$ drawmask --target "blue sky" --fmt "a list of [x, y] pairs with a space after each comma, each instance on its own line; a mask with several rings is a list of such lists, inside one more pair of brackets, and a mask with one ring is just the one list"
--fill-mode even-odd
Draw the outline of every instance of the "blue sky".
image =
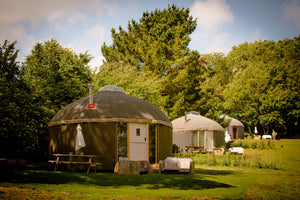
[[192, 50], [197, 50], [200, 54], [214, 52], [219, 52], [228, 53], [233, 46], [246, 42], [253, 42], [257, 40], [271, 40], [276, 41], [288, 38], [292, 39], [300, 34], [300, 0], [172, 0], [70, 0], [0, 0], [0, 42], [2, 45], [4, 40], [12, 41], [17, 40], [17, 48], [21, 49], [18, 60], [23, 61], [25, 56], [31, 53], [31, 50], [37, 42], [43, 42], [52, 38], [57, 39], [63, 47], [67, 47], [72, 49], [77, 53], [88, 51], [94, 58], [90, 63], [93, 68], [101, 66], [103, 57], [100, 49], [103, 42], [110, 45], [112, 41], [110, 32], [112, 28], [118, 29], [119, 25], [126, 29], [129, 20], [135, 19], [137, 22], [144, 12], [167, 8], [169, 4], [175, 4], [180, 7], [189, 8], [192, 16], [197, 19], [197, 28], [191, 36], [191, 42], [189, 48]]

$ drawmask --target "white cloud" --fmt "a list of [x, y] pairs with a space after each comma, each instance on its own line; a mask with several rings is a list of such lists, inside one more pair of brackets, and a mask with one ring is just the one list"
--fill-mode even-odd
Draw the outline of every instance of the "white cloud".
[[300, 27], [300, 1], [298, 0], [291, 0], [293, 1], [288, 1], [288, 2], [284, 4], [283, 9], [283, 13], [285, 18], [289, 20], [291, 20], [296, 24], [299, 29]]
[[[47, 40], [51, 39], [44, 36], [36, 33], [43, 31], [48, 33], [48, 37], [56, 37], [56, 33], [66, 36], [69, 30], [80, 23], [87, 23], [90, 12], [94, 12], [98, 18], [104, 9], [109, 13], [111, 5], [107, 0], [89, 0], [85, 1], [79, 0], [50, 0], [52, 1], [44, 0], [0, 0], [0, 44], [5, 40], [13, 41], [17, 40], [18, 42], [16, 47], [20, 49], [19, 60], [23, 61], [25, 55], [28, 55], [35, 43], [43, 38]], [[96, 57], [97, 55], [101, 55], [100, 48], [100, 43], [102, 40], [98, 38], [103, 38], [103, 31], [99, 26], [88, 31], [83, 37], [87, 37], [86, 41], [83, 39], [72, 39], [75, 43], [72, 46], [76, 52], [84, 52], [88, 50]], [[95, 50], [96, 43], [98, 50], [96, 55]], [[47, 27], [47, 30], [42, 30], [41, 27]], [[98, 33], [98, 37], [92, 34]], [[93, 59], [94, 63], [98, 59]], [[96, 39], [93, 42], [92, 39]], [[101, 63], [98, 60], [97, 63]]]
[[84, 1], [74, 0], [62, 0], [64, 1], [56, 0], [49, 1], [43, 0], [38, 1], [36, 0], [25, 0], [27, 1], [19, 0], [12, 0], [6, 1], [2, 0], [0, 11], [1, 14], [0, 25], [19, 23], [26, 23], [31, 26], [36, 26], [40, 23], [47, 23], [56, 25], [60, 22], [64, 23], [59, 25], [61, 26], [69, 24], [73, 24], [77, 21], [84, 20], [84, 12], [87, 8]]
[[230, 39], [230, 34], [224, 31], [223, 29], [226, 25], [231, 24], [234, 20], [234, 16], [230, 9], [229, 5], [227, 5], [225, 0], [199, 0], [194, 3], [190, 9], [190, 14], [195, 18], [197, 18], [197, 30], [191, 35], [192, 43], [197, 44], [201, 49], [202, 53], [220, 52], [227, 53], [231, 50], [232, 45], [232, 41]]
[[266, 39], [263, 35], [262, 30], [258, 28], [256, 28], [255, 33], [251, 36], [250, 41], [250, 42], [259, 41], [257, 40], [262, 40]]
[[220, 33], [214, 36], [213, 35], [213, 40], [208, 49], [208, 52], [222, 52], [226, 54], [231, 50], [232, 44], [229, 40], [229, 36], [228, 33]]
[[199, 0], [201, 1], [196, 1], [193, 5], [190, 10], [191, 15], [195, 18], [197, 18], [197, 26], [205, 32], [210, 32], [210, 33], [218, 30], [223, 26], [226, 24], [231, 23], [234, 21], [234, 16], [230, 9], [230, 7], [226, 4], [225, 0]]
[[94, 57], [90, 63], [91, 67], [94, 69], [102, 65], [103, 56], [101, 55], [101, 51], [100, 49], [102, 44], [105, 40], [107, 37], [105, 28], [100, 24], [99, 24], [85, 31], [81, 38], [76, 38], [69, 43], [68, 47], [72, 49], [77, 53], [82, 53], [88, 50], [88, 53], [92, 55]]
[[5, 41], [3, 40], [7, 40], [10, 42], [17, 40], [17, 43], [15, 47], [16, 49], [20, 49], [18, 59], [16, 59], [20, 62], [23, 62], [24, 56], [29, 54], [30, 53], [34, 43], [35, 43], [35, 40], [33, 36], [27, 33], [23, 25], [19, 23], [14, 23], [16, 24], [8, 24], [6, 25], [4, 30], [7, 30], [5, 31], [0, 31], [0, 44], [1, 44]]
[[5, 40], [13, 41], [18, 40], [17, 47], [21, 49], [19, 56], [22, 61], [25, 55], [28, 55], [36, 42], [44, 42], [40, 39], [49, 40], [54, 37], [63, 44], [73, 48], [76, 53], [84, 52], [87, 50], [95, 57], [91, 62], [91, 66], [97, 66], [102, 63], [102, 59], [100, 48], [105, 38], [109, 31], [105, 31], [101, 25], [93, 25], [96, 17], [99, 24], [103, 18], [114, 17], [119, 18], [126, 9], [130, 9], [134, 6], [135, 0], [120, 1], [116, 0], [50, 0], [0, 0], [0, 44]]

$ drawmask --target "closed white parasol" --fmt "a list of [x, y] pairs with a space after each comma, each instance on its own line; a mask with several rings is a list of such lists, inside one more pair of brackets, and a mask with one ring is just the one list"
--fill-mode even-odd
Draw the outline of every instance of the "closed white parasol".
[[76, 143], [75, 150], [77, 151], [81, 148], [85, 147], [86, 146], [82, 132], [82, 128], [81, 128], [80, 124], [78, 124], [77, 129]]

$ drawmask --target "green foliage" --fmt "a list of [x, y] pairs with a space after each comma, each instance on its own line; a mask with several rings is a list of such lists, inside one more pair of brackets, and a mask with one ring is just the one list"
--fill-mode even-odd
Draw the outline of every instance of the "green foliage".
[[167, 98], [166, 103], [164, 107], [170, 119], [172, 120], [183, 115], [187, 111], [196, 111], [201, 110], [201, 105], [199, 101], [202, 97], [204, 95], [199, 86], [202, 73], [203, 75], [203, 64], [199, 60], [200, 56], [198, 52], [192, 51], [191, 53], [181, 65], [178, 65], [178, 68], [174, 68], [168, 75], [163, 78], [162, 82], [162, 86], [161, 95]]
[[0, 66], [1, 70], [0, 79], [0, 157], [21, 157], [32, 158], [37, 156], [44, 157], [42, 149], [46, 147], [47, 149], [47, 144], [45, 140], [45, 132], [42, 128], [47, 126], [47, 116], [41, 108], [37, 99], [33, 92], [23, 79], [23, 75], [20, 71], [20, 68], [17, 61], [16, 62], [18, 52], [15, 48], [16, 41], [12, 43], [5, 41], [3, 45], [0, 45]]
[[81, 97], [86, 95], [88, 92], [88, 84], [92, 79], [91, 71], [87, 65], [91, 59], [90, 55], [86, 53], [77, 55], [72, 50], [62, 47], [54, 38], [50, 41], [47, 41], [43, 44], [37, 43], [32, 50], [32, 54], [27, 56], [25, 63], [22, 69], [25, 75], [24, 78], [27, 84], [31, 86], [39, 97], [41, 102], [42, 102], [49, 113], [54, 114], [62, 107]]
[[[112, 35], [113, 43], [110, 47], [104, 43], [101, 48], [103, 54], [105, 58], [104, 68], [108, 65], [115, 65], [114, 70], [123, 65], [134, 68], [134, 73], [136, 73], [136, 79], [140, 79], [133, 82], [141, 82], [145, 81], [141, 72], [147, 75], [149, 79], [155, 80], [155, 90], [149, 84], [145, 90], [138, 92], [142, 95], [144, 100], [147, 93], [146, 90], [150, 91], [159, 91], [159, 94], [150, 95], [150, 102], [158, 106], [168, 115], [171, 120], [181, 115], [188, 110], [199, 110], [199, 105], [196, 101], [202, 94], [198, 87], [202, 67], [198, 60], [200, 56], [198, 52], [189, 50], [190, 34], [196, 29], [196, 21], [189, 14], [189, 10], [184, 8], [180, 9], [173, 4], [166, 9], [160, 10], [157, 9], [150, 13], [146, 11], [137, 23], [134, 19], [128, 23], [127, 32], [120, 27], [118, 32], [112, 28]], [[110, 81], [105, 81], [114, 84], [120, 84], [120, 81], [115, 81], [113, 76]], [[129, 70], [130, 77], [133, 70]], [[134, 96], [138, 96], [136, 92]], [[102, 79], [102, 77], [96, 79]]]
[[[115, 66], [127, 65], [135, 69], [135, 73], [144, 72], [151, 79], [158, 83], [161, 87], [155, 87], [159, 92], [154, 95], [156, 99], [150, 98], [150, 102], [161, 108], [168, 116], [172, 120], [182, 115], [187, 111], [195, 110], [209, 118], [216, 120], [225, 127], [229, 123], [218, 118], [221, 114], [225, 113], [242, 121], [245, 125], [246, 131], [252, 134], [255, 126], [258, 127], [260, 133], [271, 133], [273, 129], [282, 134], [289, 132], [294, 136], [298, 134], [300, 109], [299, 84], [300, 75], [299, 66], [299, 37], [276, 42], [270, 41], [259, 41], [252, 43], [245, 43], [235, 47], [227, 56], [221, 53], [204, 54], [200, 57], [199, 52], [188, 50], [189, 36], [195, 28], [195, 22], [189, 15], [189, 10], [179, 9], [174, 5], [162, 10], [156, 10], [150, 13], [145, 12], [139, 22], [132, 20], [128, 25], [128, 31], [123, 30], [120, 26], [118, 34], [113, 28], [112, 33], [113, 43], [110, 47], [103, 44], [102, 49], [107, 64], [122, 63]], [[141, 90], [144, 99], [145, 90]], [[116, 84], [111, 77], [111, 83]]]
[[274, 140], [234, 140], [233, 144], [232, 142], [230, 146], [231, 147], [243, 147], [245, 149], [258, 149], [262, 150], [267, 149], [267, 150], [272, 149], [274, 150], [282, 148], [279, 142]]
[[227, 65], [227, 60], [224, 54], [215, 52], [210, 54], [203, 54], [202, 56], [205, 61], [205, 65], [206, 69], [202, 76], [199, 80], [199, 86], [203, 94], [200, 99], [197, 103], [201, 105], [200, 109], [202, 113], [209, 118], [213, 119], [219, 122], [223, 122], [224, 120], [220, 120], [219, 115], [224, 114], [224, 104], [223, 106], [224, 99], [223, 92], [225, 88], [229, 82], [232, 78], [232, 70], [231, 66]]
[[232, 66], [235, 72], [233, 80], [229, 83], [224, 91], [224, 104], [225, 110], [229, 110], [233, 115], [237, 115], [248, 127], [250, 132], [254, 131], [254, 126], [257, 126], [266, 133], [270, 133], [274, 129], [281, 133], [287, 133], [288, 130], [291, 134], [296, 135], [299, 128], [300, 99], [299, 94], [300, 83], [299, 60], [300, 55], [298, 50], [300, 47], [300, 36], [293, 39], [286, 39], [276, 43], [272, 41], [261, 41], [250, 44], [245, 43], [233, 48], [233, 50], [227, 55], [228, 64]]
[[16, 82], [17, 82], [20, 72], [18, 64], [16, 61], [18, 55], [18, 51], [20, 50], [15, 50], [15, 46], [17, 42], [17, 41], [12, 42], [14, 43], [9, 43], [9, 41], [5, 40], [3, 44], [4, 45], [0, 45], [0, 64], [1, 72], [0, 76], [1, 80], [1, 84]]
[[91, 73], [87, 65], [91, 58], [87, 53], [78, 55], [68, 49], [62, 48], [56, 40], [51, 40], [43, 44], [37, 43], [32, 50], [32, 54], [27, 56], [24, 66], [20, 67], [16, 61], [18, 51], [14, 51], [16, 42], [10, 44], [6, 41], [0, 47], [0, 64], [1, 70], [0, 79], [0, 149], [0, 157], [14, 157], [32, 159], [47, 159], [48, 143], [48, 134], [47, 125], [55, 113], [63, 106], [87, 94], [88, 89], [87, 83], [91, 81]]
[[227, 154], [223, 155], [205, 154], [194, 154], [196, 155], [179, 154], [176, 156], [185, 157], [191, 157], [195, 163], [195, 165], [199, 167], [204, 166], [218, 166], [233, 167], [252, 168], [256, 168], [273, 169], [277, 170], [280, 169], [280, 160], [276, 159], [275, 160], [275, 156], [263, 157], [256, 154], [246, 153], [248, 154], [242, 155], [235, 155]]
[[97, 90], [106, 85], [116, 85], [120, 87], [128, 94], [139, 98], [149, 102], [163, 109], [160, 105], [164, 105], [164, 99], [160, 97], [161, 79], [156, 76], [149, 76], [145, 71], [141, 71], [134, 68], [130, 65], [125, 65], [115, 62], [117, 63], [108, 63], [102, 66], [99, 72], [95, 75], [94, 79], [95, 85], [95, 89]]
[[139, 69], [145, 69], [148, 71], [161, 76], [165, 76], [173, 68], [185, 57], [189, 54], [189, 50], [187, 47], [190, 41], [189, 35], [196, 29], [196, 21], [189, 14], [189, 9], [180, 9], [174, 5], [173, 5], [161, 11], [157, 9], [151, 13], [145, 11], [139, 21], [132, 20], [128, 23], [127, 32], [120, 27], [118, 34], [115, 29], [111, 29], [113, 41], [112, 46], [108, 46], [104, 43], [101, 50], [105, 58], [105, 62], [117, 62], [121, 61], [125, 64], [129, 64]]

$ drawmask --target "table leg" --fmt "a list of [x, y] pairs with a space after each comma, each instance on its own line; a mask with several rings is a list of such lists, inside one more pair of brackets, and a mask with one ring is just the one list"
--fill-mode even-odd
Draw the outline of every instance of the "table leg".
[[88, 175], [89, 173], [92, 162], [92, 158], [90, 156], [89, 160], [89, 164], [87, 172]]
[[87, 174], [89, 174], [90, 168], [92, 166], [89, 165], [87, 172]]
[[55, 167], [54, 168], [54, 172], [56, 172], [58, 166], [59, 160], [59, 155], [56, 160]]

